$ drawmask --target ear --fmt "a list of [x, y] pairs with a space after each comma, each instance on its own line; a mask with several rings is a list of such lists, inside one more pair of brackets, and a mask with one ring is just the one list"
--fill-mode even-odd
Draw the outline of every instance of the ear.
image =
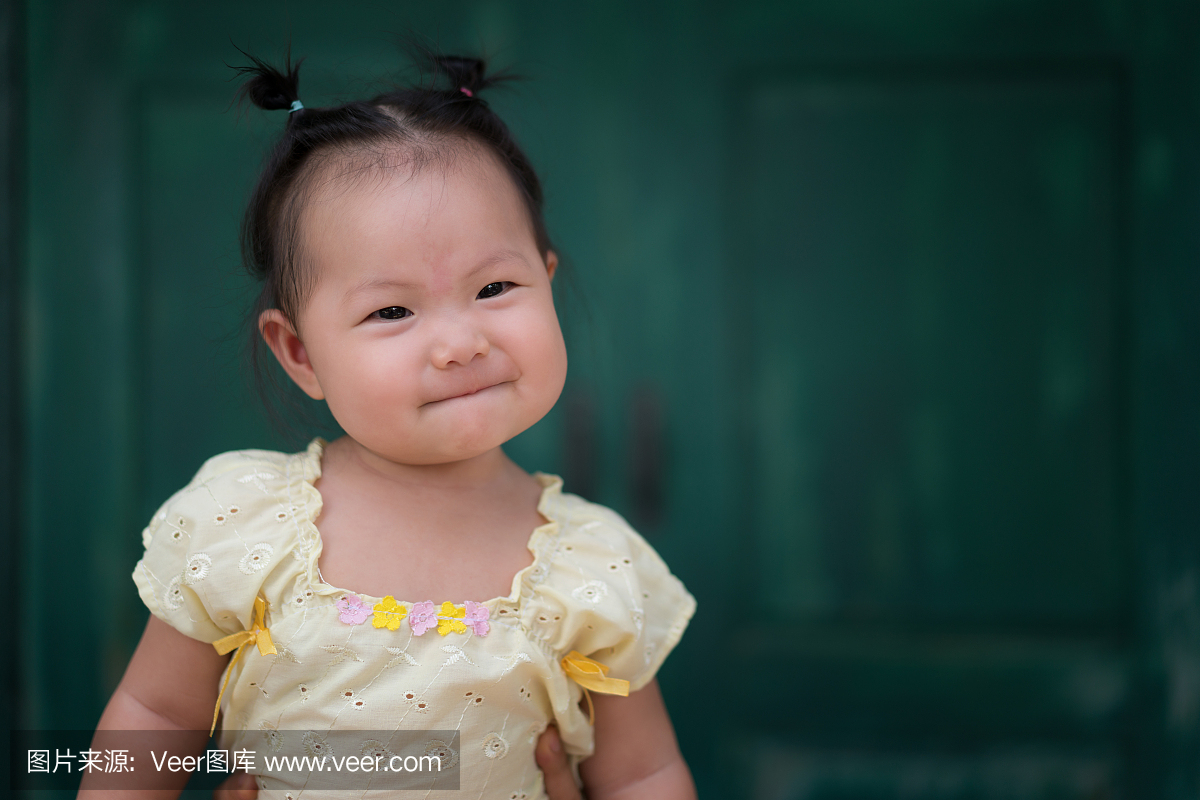
[[324, 395], [305, 348], [294, 327], [279, 309], [267, 309], [260, 315], [258, 323], [261, 335], [283, 368], [296, 384], [310, 397], [317, 400], [324, 399]]
[[545, 259], [548, 277], [552, 282], [558, 263], [558, 259], [556, 253], [552, 250], [548, 250]]

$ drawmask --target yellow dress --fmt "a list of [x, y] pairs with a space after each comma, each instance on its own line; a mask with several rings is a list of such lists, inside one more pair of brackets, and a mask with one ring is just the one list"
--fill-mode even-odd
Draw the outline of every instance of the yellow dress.
[[[433, 739], [425, 749], [459, 768], [460, 797], [536, 799], [545, 796], [533, 749], [549, 722], [556, 722], [569, 755], [586, 758], [593, 751], [593, 734], [577, 683], [566, 675], [560, 661], [574, 650], [611, 668], [608, 676], [629, 681], [632, 692], [649, 682], [683, 633], [696, 603], [651, 547], [614, 511], [562, 492], [559, 477], [537, 474], [543, 489], [537, 510], [549, 521], [532, 532], [528, 546], [535, 560], [514, 576], [510, 596], [466, 604], [462, 598], [380, 598], [324, 584], [317, 568], [322, 543], [315, 523], [323, 500], [313, 484], [320, 475], [324, 441], [316, 438], [304, 452], [235, 451], [207, 460], [195, 478], [162, 506], [143, 533], [144, 554], [133, 575], [142, 599], [154, 614], [187, 636], [209, 643], [254, 627], [255, 598], [266, 600], [265, 623], [277, 652], [269, 656], [248, 645], [230, 668], [222, 702], [220, 745], [231, 748], [247, 745], [268, 753], [289, 737], [302, 737], [307, 752], [330, 752], [341, 731], [458, 731], [457, 740]], [[374, 786], [371, 776], [348, 777], [342, 791], [313, 793], [314, 784], [291, 771], [274, 772], [255, 762], [262, 797], [320, 798], [359, 797]], [[384, 736], [372, 734], [372, 745], [388, 752]]]

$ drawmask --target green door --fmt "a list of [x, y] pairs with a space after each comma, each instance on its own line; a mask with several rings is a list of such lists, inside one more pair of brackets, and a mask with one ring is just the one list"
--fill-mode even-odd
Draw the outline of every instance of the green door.
[[859, 68], [775, 76], [746, 94], [737, 196], [746, 198], [735, 223], [745, 256], [729, 280], [750, 283], [738, 303], [743, 401], [739, 442], [748, 538], [738, 564], [748, 608], [738, 672], [791, 675], [748, 713], [738, 741], [753, 753], [748, 762], [767, 796], [894, 797], [915, 785], [929, 797], [1089, 796], [1116, 791], [1124, 753], [1122, 722], [1134, 687], [1125, 638], [1132, 627], [1132, 544], [1122, 514], [1128, 499], [1118, 479], [1124, 462], [1118, 287], [1124, 282], [1118, 176], [1123, 163], [1119, 81], [1107, 73], [949, 64], [935, 68]]
[[451, 50], [488, 51], [532, 80], [493, 99], [546, 179], [550, 231], [567, 262], [557, 289], [572, 362], [567, 392], [554, 413], [509, 446], [523, 466], [562, 473], [569, 489], [615, 507], [641, 529], [698, 598], [700, 612], [660, 679], [702, 797], [825, 800], [837, 798], [1193, 798], [1200, 795], [1200, 492], [1200, 345], [1197, 216], [1200, 212], [1200, 17], [1182, 0], [937, 3], [560, 4], [545, 2], [338, 8], [311, 3], [27, 2], [25, 15], [24, 262], [16, 313], [20, 372], [19, 534], [19, 727], [90, 728], [116, 683], [146, 617], [129, 578], [148, 515], [210, 455], [233, 448], [303, 446], [271, 429], [239, 361], [253, 288], [238, 272], [237, 220], [264, 146], [284, 115], [231, 110], [233, 42], [265, 57], [280, 54], [288, 36], [305, 62], [301, 93], [309, 106], [367, 92], [403, 62], [389, 30], [415, 29]]

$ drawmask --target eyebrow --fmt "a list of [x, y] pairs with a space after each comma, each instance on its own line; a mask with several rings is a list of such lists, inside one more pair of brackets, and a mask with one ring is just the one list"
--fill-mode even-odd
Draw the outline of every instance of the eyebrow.
[[[420, 284], [386, 278], [369, 278], [350, 288], [344, 296], [343, 301], [348, 301], [355, 295], [373, 290], [393, 288], [404, 289], [418, 288]], [[463, 276], [464, 280], [468, 279], [489, 268], [507, 261], [519, 261], [527, 263], [523, 254], [519, 250], [507, 249], [496, 252], [484, 259]]]

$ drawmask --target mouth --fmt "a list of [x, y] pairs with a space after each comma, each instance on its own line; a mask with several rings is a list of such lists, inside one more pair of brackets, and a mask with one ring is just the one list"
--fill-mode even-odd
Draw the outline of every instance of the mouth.
[[494, 384], [490, 384], [436, 400], [425, 404], [429, 405], [447, 401], [471, 396], [502, 385], [508, 381], [502, 381]]

